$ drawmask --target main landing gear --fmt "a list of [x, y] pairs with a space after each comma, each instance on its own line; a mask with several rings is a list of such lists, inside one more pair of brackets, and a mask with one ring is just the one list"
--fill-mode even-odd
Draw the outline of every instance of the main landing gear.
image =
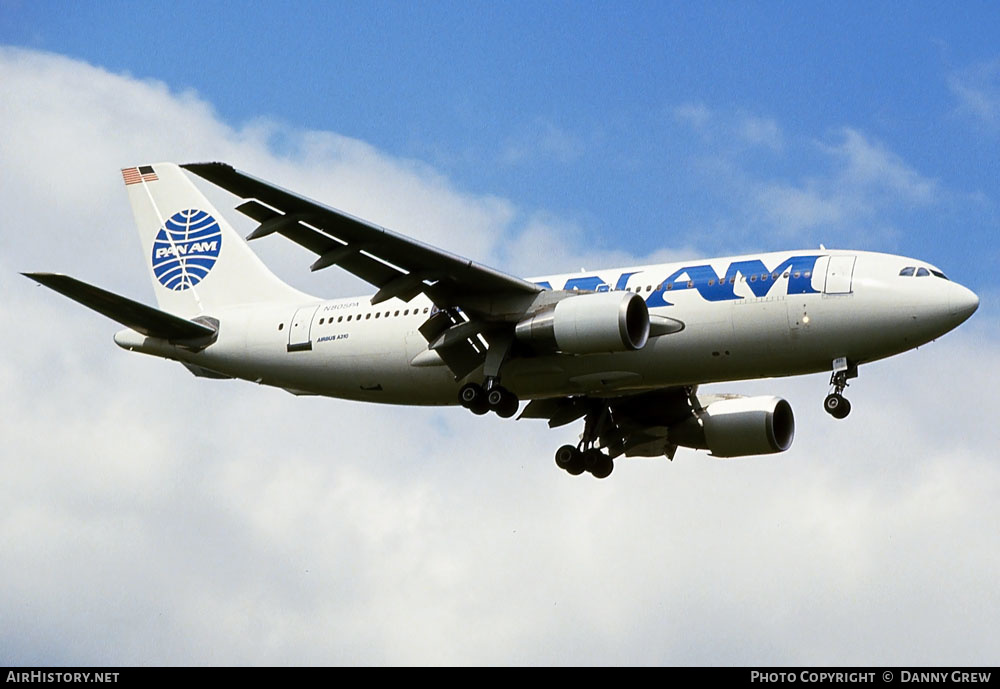
[[572, 475], [578, 475], [588, 470], [595, 478], [602, 479], [607, 477], [612, 473], [614, 466], [613, 460], [607, 455], [595, 448], [584, 450], [577, 446], [565, 445], [556, 450], [555, 461], [558, 466]]
[[469, 383], [463, 386], [459, 393], [459, 400], [462, 406], [479, 415], [492, 411], [502, 418], [510, 418], [517, 413], [519, 401], [516, 395], [497, 383], [496, 378], [488, 378], [485, 386], [474, 383]]
[[519, 400], [516, 395], [499, 384], [501, 367], [509, 352], [513, 343], [513, 332], [495, 335], [489, 347], [484, 364], [484, 385], [472, 382], [466, 384], [459, 390], [459, 403], [479, 416], [492, 411], [502, 418], [510, 418], [516, 414], [519, 406]]
[[590, 472], [595, 478], [602, 479], [608, 477], [614, 469], [614, 463], [611, 457], [596, 447], [601, 426], [608, 419], [609, 409], [604, 404], [601, 409], [592, 411], [586, 416], [583, 438], [577, 446], [565, 445], [559, 448], [555, 455], [555, 461], [558, 466], [572, 475], [578, 475], [586, 471]]
[[843, 395], [843, 391], [848, 385], [848, 379], [857, 377], [857, 366], [848, 364], [846, 358], [840, 358], [834, 361], [834, 370], [830, 381], [833, 391], [824, 400], [824, 410], [836, 419], [843, 419], [851, 412], [851, 404]]

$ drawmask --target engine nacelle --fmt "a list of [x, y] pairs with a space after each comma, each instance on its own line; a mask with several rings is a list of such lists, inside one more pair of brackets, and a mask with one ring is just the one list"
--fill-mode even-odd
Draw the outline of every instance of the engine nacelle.
[[590, 354], [636, 350], [641, 349], [649, 338], [650, 323], [647, 305], [638, 294], [630, 292], [602, 292], [569, 297], [558, 302], [554, 306], [519, 322], [514, 329], [517, 339], [538, 348], [577, 354]]
[[782, 398], [769, 396], [717, 400], [709, 405], [700, 413], [707, 448], [716, 457], [734, 457], [782, 452], [790, 448], [794, 435], [794, 416], [790, 404]]
[[674, 444], [695, 449], [708, 449], [715, 457], [736, 457], [781, 452], [790, 448], [794, 435], [794, 418], [791, 407], [787, 401], [773, 396], [724, 398], [712, 402], [699, 412], [696, 419], [693, 415], [682, 423], [669, 427], [669, 438]]

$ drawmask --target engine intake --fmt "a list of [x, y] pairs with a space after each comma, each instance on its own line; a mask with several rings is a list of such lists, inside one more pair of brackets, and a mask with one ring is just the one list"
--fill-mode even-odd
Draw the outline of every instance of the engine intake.
[[515, 325], [515, 338], [537, 348], [576, 354], [589, 354], [640, 350], [649, 338], [650, 323], [647, 305], [638, 294], [630, 292], [604, 292], [572, 296], [556, 303], [554, 307], [541, 311]]

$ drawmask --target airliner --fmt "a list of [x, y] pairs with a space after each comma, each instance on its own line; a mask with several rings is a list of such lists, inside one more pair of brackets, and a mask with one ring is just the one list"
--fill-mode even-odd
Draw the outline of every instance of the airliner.
[[[392, 404], [460, 405], [473, 413], [546, 420], [551, 428], [584, 420], [579, 443], [558, 448], [555, 463], [570, 474], [607, 478], [619, 457], [673, 457], [679, 447], [704, 450], [723, 458], [783, 452], [791, 446], [795, 427], [791, 405], [781, 397], [699, 393], [699, 385], [830, 371], [830, 387], [823, 408], [842, 420], [852, 409], [843, 392], [861, 365], [913, 349], [956, 328], [978, 309], [979, 297], [925, 261], [880, 253], [824, 249], [775, 252], [523, 279], [442, 250], [296, 194], [218, 162], [178, 165], [166, 162], [121, 170], [159, 308], [154, 308], [62, 274], [35, 272], [24, 275], [126, 326], [113, 337], [121, 348], [179, 362], [197, 377], [249, 380], [295, 393]], [[192, 174], [241, 198], [236, 210], [258, 223], [247, 241], [279, 234], [316, 255], [309, 269], [342, 268], [375, 286], [374, 295], [335, 299], [316, 298], [289, 286], [274, 275], [193, 183]]]

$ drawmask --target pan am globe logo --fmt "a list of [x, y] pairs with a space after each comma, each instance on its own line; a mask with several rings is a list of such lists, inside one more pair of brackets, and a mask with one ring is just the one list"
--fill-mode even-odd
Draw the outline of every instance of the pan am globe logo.
[[155, 277], [169, 290], [182, 291], [194, 286], [204, 279], [217, 261], [221, 247], [221, 229], [216, 219], [204, 211], [195, 209], [179, 211], [168, 219], [155, 238], [152, 251], [152, 267]]

